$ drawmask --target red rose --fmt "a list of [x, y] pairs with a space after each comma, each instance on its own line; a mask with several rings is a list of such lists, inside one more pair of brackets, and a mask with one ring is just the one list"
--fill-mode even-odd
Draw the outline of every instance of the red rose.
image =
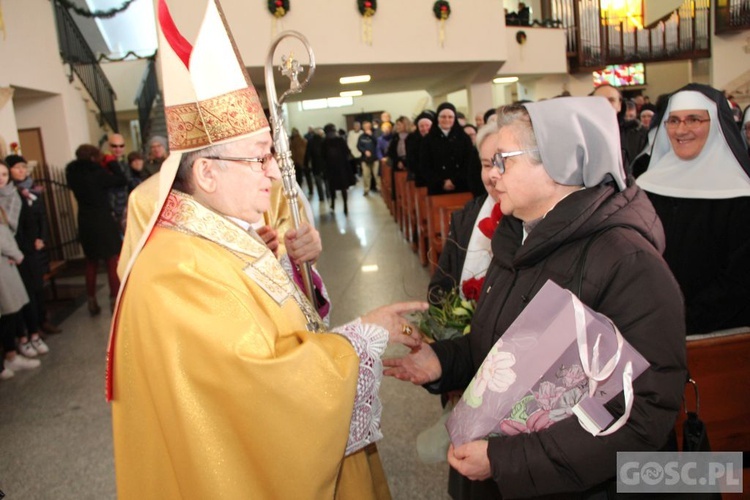
[[485, 278], [484, 276], [480, 278], [470, 278], [466, 280], [462, 283], [462, 292], [465, 297], [469, 300], [475, 300], [475, 301], [479, 299]]

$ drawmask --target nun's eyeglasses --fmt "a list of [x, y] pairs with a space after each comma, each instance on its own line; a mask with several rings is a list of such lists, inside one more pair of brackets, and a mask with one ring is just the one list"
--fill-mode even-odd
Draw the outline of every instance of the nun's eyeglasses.
[[214, 160], [228, 161], [244, 163], [253, 171], [257, 173], [266, 171], [271, 161], [274, 157], [273, 153], [268, 153], [260, 157], [237, 157], [215, 156], [208, 156], [203, 158]]
[[710, 118], [701, 118], [697, 116], [691, 115], [683, 119], [676, 117], [671, 117], [664, 121], [665, 126], [669, 129], [674, 130], [678, 128], [680, 124], [684, 124], [688, 130], [694, 130], [698, 128], [705, 122], [710, 122]]
[[518, 156], [527, 153], [533, 152], [537, 152], [539, 149], [531, 149], [527, 150], [522, 150], [510, 152], [499, 152], [494, 154], [492, 158], [492, 165], [498, 169], [500, 174], [504, 174], [506, 170], [505, 159], [508, 158]]

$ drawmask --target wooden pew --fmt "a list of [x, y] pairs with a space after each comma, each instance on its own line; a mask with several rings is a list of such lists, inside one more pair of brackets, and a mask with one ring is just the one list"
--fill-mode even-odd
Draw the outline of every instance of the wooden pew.
[[391, 213], [393, 215], [393, 205], [391, 196], [392, 194], [392, 167], [387, 164], [381, 164], [381, 168], [380, 172], [381, 176], [381, 195], [383, 198], [386, 205]]
[[403, 233], [405, 225], [404, 223], [406, 183], [407, 172], [404, 170], [394, 171], [394, 188], [395, 194], [394, 211], [394, 215], [396, 222]]
[[[750, 384], [747, 379], [747, 371], [750, 366], [750, 329], [735, 329], [729, 331], [691, 337], [687, 337], [687, 356], [690, 375], [697, 383], [700, 401], [699, 418], [705, 423], [712, 451], [750, 451]], [[691, 412], [696, 410], [694, 389], [689, 383], [685, 389], [685, 400], [688, 408]], [[677, 423], [677, 432], [678, 442], [682, 445], [682, 426], [685, 419], [685, 413], [681, 411]]]
[[449, 218], [451, 213], [455, 210], [461, 209], [466, 203], [472, 199], [472, 194], [469, 192], [428, 196], [426, 209], [427, 219], [428, 250], [427, 257], [431, 275], [437, 267], [439, 258], [442, 252], [444, 235], [441, 230], [441, 209]]
[[420, 261], [423, 266], [427, 266], [428, 233], [427, 235], [427, 187], [416, 187], [414, 193], [415, 215], [415, 221], [417, 232], [417, 251]]
[[410, 243], [413, 251], [417, 252], [417, 240], [416, 233], [417, 227], [415, 195], [416, 187], [414, 180], [408, 180], [406, 183], [406, 195], [405, 193], [406, 201], [406, 226], [404, 230], [405, 236]]

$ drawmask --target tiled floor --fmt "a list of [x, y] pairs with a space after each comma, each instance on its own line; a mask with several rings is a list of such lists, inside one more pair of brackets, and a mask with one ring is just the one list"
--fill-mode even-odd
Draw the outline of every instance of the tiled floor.
[[[0, 382], [0, 488], [9, 500], [45, 499], [72, 500], [115, 498], [110, 415], [104, 396], [104, 363], [110, 316], [105, 313], [94, 319], [82, 306], [63, 323], [64, 333], [47, 339], [52, 352], [44, 357], [40, 369], [19, 373], [11, 380]], [[428, 273], [403, 239], [379, 196], [362, 197], [361, 187], [350, 190], [349, 217], [343, 217], [341, 199], [337, 203], [337, 212], [333, 215], [326, 205], [312, 202], [325, 250], [318, 265], [328, 288], [333, 306], [333, 324], [343, 323], [370, 309], [395, 301], [423, 299], [429, 279]], [[419, 461], [414, 447], [417, 434], [437, 420], [441, 411], [438, 399], [420, 388], [386, 378], [382, 386], [384, 438], [379, 446], [394, 499], [446, 499], [447, 463], [425, 465]], [[106, 287], [101, 287], [100, 300], [106, 306]], [[363, 272], [364, 265], [377, 267], [377, 271]]]

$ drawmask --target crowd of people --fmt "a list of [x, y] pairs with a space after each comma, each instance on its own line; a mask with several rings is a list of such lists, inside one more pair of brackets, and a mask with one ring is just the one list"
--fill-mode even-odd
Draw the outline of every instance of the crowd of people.
[[[178, 134], [148, 142], [149, 158], [123, 154], [122, 136], [110, 134], [108, 156], [92, 145], [80, 145], [65, 173], [78, 203], [80, 238], [84, 250], [89, 313], [101, 313], [94, 294], [98, 261], [106, 261], [114, 319], [108, 354], [107, 395], [112, 404], [118, 495], [122, 497], [195, 495], [225, 498], [391, 498], [377, 450], [382, 406], [377, 394], [383, 374], [421, 386], [438, 395], [467, 389], [490, 351], [549, 278], [569, 289], [587, 306], [607, 316], [650, 366], [632, 383], [632, 394], [615, 396], [606, 406], [613, 415], [629, 414], [626, 424], [604, 439], [589, 433], [572, 416], [538, 431], [488, 437], [444, 450], [451, 469], [450, 494], [455, 498], [513, 498], [574, 493], [582, 498], [604, 498], [614, 493], [617, 451], [674, 450], [673, 430], [687, 376], [686, 335], [750, 326], [750, 169], [748, 111], [736, 118], [725, 95], [707, 85], [691, 84], [648, 104], [644, 96], [626, 102], [616, 87], [603, 85], [587, 96], [514, 103], [475, 117], [475, 127], [448, 101], [411, 119], [383, 114], [376, 126], [367, 119], [346, 133], [331, 123], [304, 136], [293, 129], [290, 144], [299, 182], [334, 210], [339, 191], [348, 214], [348, 191], [361, 173], [364, 195], [380, 190], [381, 166], [387, 163], [433, 195], [471, 191], [477, 198], [452, 215], [449, 239], [426, 297], [430, 299], [470, 278], [484, 277], [469, 334], [426, 344], [404, 314], [427, 309], [427, 301], [379, 307], [338, 328], [328, 325], [324, 279], [313, 272], [312, 290], [302, 290], [302, 267], [315, 261], [323, 247], [306, 211], [300, 228], [291, 230], [279, 192], [280, 171], [272, 153], [273, 137], [254, 88], [235, 52], [210, 53], [233, 42], [204, 46], [206, 37], [198, 36], [189, 64], [178, 56], [181, 38], [164, 4], [159, 10], [159, 29], [170, 31], [160, 59], [196, 75], [214, 74], [220, 68], [226, 75], [188, 93], [172, 91], [190, 84], [181, 72], [164, 72], [165, 105], [174, 123], [192, 110], [193, 96], [218, 119], [189, 142]], [[41, 337], [45, 319], [38, 278], [46, 237], [34, 215], [37, 196], [18, 157], [9, 157], [0, 166], [0, 242], [2, 249], [0, 300], [5, 376], [40, 365], [35, 357], [49, 350]], [[209, 2], [204, 26], [216, 40], [226, 28], [214, 2]], [[116, 273], [124, 232], [139, 244], [128, 247], [125, 269]], [[410, 348], [403, 357], [381, 359], [387, 345], [397, 343]], [[230, 121], [220, 106], [233, 99], [249, 105], [235, 108]], [[137, 197], [144, 195], [139, 214], [133, 213]]]
[[[0, 340], [2, 344], [3, 362], [0, 366], [0, 381], [14, 377], [16, 371], [35, 368], [41, 365], [40, 357], [50, 351], [43, 338], [47, 335], [61, 333], [61, 329], [51, 322], [45, 305], [44, 276], [49, 270], [49, 234], [44, 186], [32, 179], [32, 166], [21, 154], [12, 154], [0, 160], [0, 276]], [[101, 313], [96, 297], [97, 263], [103, 260], [106, 264], [112, 308], [120, 285], [116, 270], [125, 227], [127, 202], [130, 192], [144, 180], [158, 171], [161, 164], [167, 156], [166, 139], [155, 135], [149, 142], [147, 159], [138, 150], [125, 155], [125, 141], [122, 135], [114, 133], [107, 136], [106, 152], [93, 145], [83, 144], [75, 151], [76, 159], [65, 168], [67, 182], [77, 201], [79, 238], [85, 258], [85, 279], [89, 313], [93, 316]]]
[[382, 112], [380, 119], [353, 121], [350, 131], [337, 130], [332, 123], [322, 128], [310, 128], [303, 137], [295, 127], [292, 131], [290, 141], [298, 185], [307, 185], [308, 196], [312, 201], [316, 189], [320, 203], [329, 202], [331, 210], [335, 209], [336, 192], [341, 191], [344, 213], [348, 215], [347, 192], [361, 178], [364, 196], [381, 191], [382, 176], [381, 169], [386, 164], [394, 168], [392, 172], [407, 170], [409, 180], [414, 179], [419, 187], [428, 187], [430, 194], [472, 191], [478, 195], [483, 192], [478, 154], [475, 146], [477, 127], [467, 122], [463, 114], [458, 112], [453, 104], [447, 102], [440, 105], [436, 112], [426, 110], [418, 115], [414, 121], [405, 116], [399, 116], [393, 123], [390, 113]]

